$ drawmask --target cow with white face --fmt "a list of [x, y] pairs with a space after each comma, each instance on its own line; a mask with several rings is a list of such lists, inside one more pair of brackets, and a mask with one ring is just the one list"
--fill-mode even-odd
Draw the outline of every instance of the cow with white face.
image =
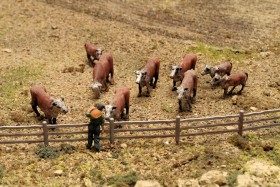
[[171, 68], [170, 78], [173, 79], [173, 84], [172, 91], [175, 91], [176, 89], [176, 83], [183, 80], [184, 74], [187, 70], [193, 69], [194, 70], [196, 65], [197, 57], [196, 55], [190, 54], [186, 54], [183, 59], [181, 63], [177, 65], [172, 65]]
[[[183, 110], [182, 103], [185, 102], [187, 103], [189, 113], [190, 112], [192, 112], [192, 106], [191, 104], [195, 102], [197, 90], [197, 74], [195, 70], [189, 70], [184, 73], [184, 79], [183, 79], [181, 84], [177, 89], [178, 98], [179, 110], [181, 113]], [[190, 95], [193, 93], [193, 96]]]
[[[116, 89], [114, 97], [112, 101], [109, 105], [105, 105], [105, 119], [107, 120], [111, 118], [113, 118], [117, 120], [128, 120], [129, 118], [129, 105], [130, 91], [128, 87], [121, 87]], [[126, 112], [124, 115], [124, 108]]]
[[141, 97], [142, 91], [142, 87], [147, 87], [147, 92], [146, 96], [149, 97], [150, 95], [150, 87], [151, 85], [153, 89], [156, 88], [157, 80], [158, 80], [160, 63], [159, 59], [155, 57], [156, 58], [148, 58], [148, 59], [145, 65], [141, 70], [135, 71], [136, 75], [136, 84], [138, 84], [139, 91], [138, 96], [139, 97]]
[[[230, 75], [232, 68], [232, 63], [230, 62], [226, 62], [221, 64], [211, 67], [213, 66], [206, 65], [204, 69], [201, 73], [201, 75], [205, 75], [209, 74], [211, 77], [212, 78], [217, 74], [221, 76], [226, 75]], [[216, 85], [218, 84], [214, 84], [212, 85]]]

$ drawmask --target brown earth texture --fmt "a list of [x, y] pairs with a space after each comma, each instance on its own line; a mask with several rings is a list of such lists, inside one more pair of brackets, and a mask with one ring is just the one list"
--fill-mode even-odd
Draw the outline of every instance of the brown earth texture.
[[[130, 109], [129, 120], [134, 121], [174, 119], [179, 115], [181, 119], [236, 114], [242, 109], [246, 112], [280, 108], [280, 0], [255, 1], [229, 0], [221, 1], [141, 0], [79, 0], [0, 0], [0, 9], [0, 126], [15, 126], [41, 124], [31, 109], [29, 88], [34, 85], [43, 85], [53, 97], [63, 97], [69, 110], [67, 114], [58, 116], [58, 124], [80, 124], [88, 121], [84, 114], [95, 103], [108, 104], [112, 99], [116, 88], [126, 86], [130, 88]], [[242, 137], [237, 137], [232, 134], [211, 135], [183, 138], [178, 146], [172, 138], [144, 140], [117, 140], [113, 146], [107, 141], [102, 141], [102, 148], [99, 154], [85, 149], [85, 142], [76, 142], [64, 144], [52, 143], [52, 147], [68, 147], [71, 151], [59, 150], [60, 156], [52, 159], [42, 158], [38, 155], [38, 145], [26, 144], [0, 145], [0, 186], [133, 186], [138, 180], [152, 180], [163, 186], [280, 186], [279, 173], [256, 174], [245, 167], [248, 161], [259, 159], [279, 169], [280, 165], [280, 144], [279, 127], [249, 132]], [[171, 91], [173, 81], [169, 78], [170, 66], [180, 63], [184, 55], [189, 53], [195, 54], [199, 57], [195, 68], [199, 76], [196, 103], [193, 104], [193, 112], [178, 112], [177, 93]], [[102, 92], [100, 99], [94, 99], [90, 85], [92, 81], [92, 68], [87, 61], [84, 43], [91, 43], [112, 54], [114, 60], [115, 84], [109, 86], [109, 92]], [[200, 75], [206, 64], [214, 66], [229, 60], [233, 65], [232, 73], [243, 71], [248, 72], [249, 78], [242, 94], [237, 96], [237, 103], [233, 104], [232, 96], [223, 98], [223, 89], [211, 87], [207, 81], [211, 80], [209, 75]], [[135, 81], [136, 77], [134, 72], [144, 65], [147, 57], [156, 56], [161, 60], [159, 79], [156, 89], [151, 90], [151, 97], [137, 97], [138, 87]], [[205, 180], [205, 173], [217, 170], [222, 173], [219, 180], [212, 176]], [[248, 175], [247, 180], [242, 181], [240, 176]], [[81, 137], [81, 135], [69, 135], [69, 138]], [[13, 133], [1, 129], [0, 133]], [[0, 136], [3, 141], [7, 137]], [[234, 93], [241, 88], [237, 87]]]

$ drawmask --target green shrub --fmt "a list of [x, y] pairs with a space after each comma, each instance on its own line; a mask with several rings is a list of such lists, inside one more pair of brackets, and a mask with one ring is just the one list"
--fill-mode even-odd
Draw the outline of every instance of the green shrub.
[[91, 178], [91, 182], [92, 181], [96, 184], [101, 184], [101, 185], [105, 183], [105, 180], [102, 175], [102, 170], [101, 172], [98, 166], [95, 166], [95, 167], [91, 169], [89, 173]]
[[247, 140], [241, 136], [239, 135], [235, 135], [231, 137], [230, 142], [231, 143], [235, 146], [236, 146], [241, 149], [244, 150], [250, 150], [251, 148], [248, 140]]
[[108, 179], [108, 184], [111, 185], [118, 187], [129, 186], [133, 186], [135, 185], [137, 181], [137, 177], [136, 172], [132, 171], [131, 171], [126, 175], [120, 175], [120, 174], [115, 176]]
[[[2, 166], [0, 163], [0, 182], [1, 182], [3, 177], [4, 177], [4, 172], [5, 168], [3, 164]], [[1, 184], [2, 183], [0, 183], [0, 184]]]
[[46, 146], [43, 144], [39, 144], [37, 150], [36, 149], [36, 154], [41, 158], [47, 158], [51, 159], [59, 157], [59, 150], [61, 149], [54, 147], [50, 146]]
[[228, 185], [231, 187], [237, 186], [237, 179], [238, 175], [240, 175], [244, 173], [239, 170], [235, 170], [231, 172], [230, 172], [228, 176], [227, 177]]

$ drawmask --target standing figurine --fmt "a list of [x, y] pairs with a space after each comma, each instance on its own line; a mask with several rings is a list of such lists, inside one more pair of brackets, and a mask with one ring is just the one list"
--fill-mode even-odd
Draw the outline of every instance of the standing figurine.
[[94, 140], [94, 150], [97, 152], [101, 151], [100, 150], [100, 143], [99, 145], [100, 139], [100, 133], [104, 131], [104, 119], [102, 111], [105, 108], [104, 105], [100, 104], [96, 104], [95, 107], [91, 108], [86, 114], [86, 117], [90, 118], [90, 122], [88, 125], [88, 143], [86, 146], [87, 149], [91, 149], [93, 140]]

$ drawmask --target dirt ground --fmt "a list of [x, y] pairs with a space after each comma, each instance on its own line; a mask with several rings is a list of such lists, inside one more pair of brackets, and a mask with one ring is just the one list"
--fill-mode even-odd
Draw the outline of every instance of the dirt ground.
[[[279, 12], [280, 2], [271, 0], [263, 1], [217, 1], [206, 2], [193, 0], [189, 1], [164, 1], [108, 0], [104, 1], [82, 0], [78, 1], [68, 0], [1, 0], [0, 5], [0, 50], [1, 58], [0, 71], [1, 75], [0, 84], [0, 125], [30, 125], [39, 123], [31, 109], [29, 89], [32, 85], [43, 84], [53, 97], [63, 97], [70, 113], [58, 116], [58, 124], [76, 124], [88, 122], [84, 115], [85, 111], [96, 103], [109, 103], [113, 97], [115, 88], [122, 86], [128, 86], [131, 92], [129, 120], [174, 119], [178, 114], [183, 118], [237, 114], [242, 108], [246, 112], [280, 108], [280, 78], [279, 74], [280, 60], [280, 16]], [[232, 72], [245, 71], [250, 75], [242, 95], [238, 96], [237, 104], [233, 106], [231, 97], [222, 98], [223, 90], [219, 88], [212, 88], [208, 83], [210, 76], [199, 76], [197, 100], [193, 107], [193, 113], [184, 112], [178, 113], [177, 93], [171, 91], [172, 81], [169, 77], [170, 71], [169, 67], [180, 62], [183, 56], [188, 53], [194, 53], [198, 55], [196, 70], [199, 74], [207, 64], [214, 65], [227, 61], [234, 63]], [[100, 100], [94, 99], [90, 86], [92, 79], [92, 69], [87, 62], [84, 45], [88, 42], [102, 48], [113, 55], [115, 72], [115, 85], [110, 85], [110, 91], [102, 93]], [[138, 91], [134, 71], [142, 67], [149, 56], [158, 56], [161, 62], [159, 79], [157, 88], [151, 91], [151, 97], [137, 97]]]

